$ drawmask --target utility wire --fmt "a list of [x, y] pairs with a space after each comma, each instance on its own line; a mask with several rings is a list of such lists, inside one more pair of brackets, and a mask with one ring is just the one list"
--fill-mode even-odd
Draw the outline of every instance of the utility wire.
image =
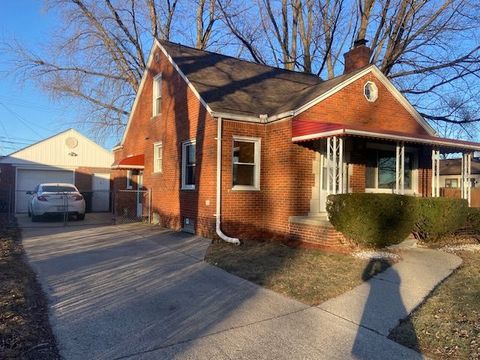
[[[19, 120], [28, 128], [37, 135], [41, 138], [42, 138], [42, 134], [41, 136], [32, 126], [30, 126], [28, 121], [26, 120], [16, 112], [11, 109], [6, 105], [2, 102], [0, 102], [0, 105], [6, 109], [6, 110], [12, 114]], [[42, 127], [37, 124], [35, 126], [39, 127], [45, 129], [43, 130], [52, 131], [50, 130]]]

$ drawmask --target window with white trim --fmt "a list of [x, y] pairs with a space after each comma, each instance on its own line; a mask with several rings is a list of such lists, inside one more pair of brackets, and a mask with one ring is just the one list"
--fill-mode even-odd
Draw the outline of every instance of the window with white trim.
[[377, 100], [378, 96], [378, 89], [375, 83], [370, 81], [368, 81], [364, 86], [364, 95], [366, 99], [370, 102], [374, 102]]
[[161, 114], [162, 108], [162, 76], [163, 75], [159, 74], [153, 78], [153, 101], [152, 116], [156, 116]]
[[126, 189], [132, 189], [133, 185], [132, 187], [132, 170], [127, 170], [126, 183]]
[[182, 189], [192, 190], [195, 189], [196, 181], [196, 140], [190, 140], [182, 143]]
[[161, 173], [163, 170], [163, 143], [161, 142], [156, 142], [158, 143], [154, 143], [153, 148], [154, 153], [153, 156], [153, 172], [156, 173]]
[[445, 179], [445, 187], [448, 188], [457, 188], [459, 187], [459, 183], [457, 178], [449, 178]]
[[232, 162], [233, 166], [232, 173], [232, 184], [234, 190], [260, 190], [260, 147], [261, 141], [259, 138], [237, 137], [233, 137], [233, 157]]
[[[367, 152], [367, 161], [365, 181], [366, 189], [389, 190], [392, 190], [396, 188], [396, 155], [394, 150], [382, 149], [369, 149]], [[413, 173], [415, 158], [415, 153], [405, 150], [404, 177], [404, 190], [414, 190], [414, 184]]]

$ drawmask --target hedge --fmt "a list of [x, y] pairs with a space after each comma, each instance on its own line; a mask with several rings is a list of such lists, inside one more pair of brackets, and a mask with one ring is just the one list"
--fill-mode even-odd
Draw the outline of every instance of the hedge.
[[480, 229], [480, 222], [474, 217], [476, 213], [469, 210], [467, 201], [462, 199], [440, 198], [419, 198], [403, 195], [387, 194], [354, 193], [350, 194], [329, 195], [327, 205], [327, 211], [329, 215], [330, 221], [337, 231], [342, 233], [359, 245], [367, 247], [383, 247], [400, 243], [412, 232], [417, 239], [426, 242], [435, 241], [464, 227], [467, 219], [470, 219], [470, 226]]
[[390, 245], [397, 244], [404, 240], [411, 232], [413, 228], [415, 220], [415, 198], [410, 196], [389, 194], [353, 193], [349, 194], [330, 195], [328, 198], [327, 209], [330, 221], [336, 230], [342, 233], [359, 245], [370, 247], [384, 247]]
[[443, 236], [454, 233], [465, 226], [469, 210], [467, 201], [463, 199], [456, 199], [439, 197], [437, 198], [418, 198], [416, 208], [416, 219], [413, 231], [414, 236], [418, 239], [425, 242], [433, 242], [439, 239]]

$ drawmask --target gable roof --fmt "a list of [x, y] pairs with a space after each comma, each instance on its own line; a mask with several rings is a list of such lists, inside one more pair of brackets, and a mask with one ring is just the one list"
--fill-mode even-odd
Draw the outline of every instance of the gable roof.
[[[159, 47], [201, 102], [212, 115], [219, 114], [238, 115], [238, 117], [258, 121], [266, 115], [270, 121], [287, 116], [291, 116], [301, 112], [339, 91], [352, 82], [369, 73], [375, 75], [416, 120], [424, 127], [429, 134], [434, 135], [435, 131], [381, 71], [373, 64], [349, 73], [324, 81], [316, 75], [282, 69], [182, 45], [164, 40], [155, 40], [147, 64], [147, 69], [151, 64], [155, 47]], [[124, 142], [137, 101], [139, 95], [142, 91], [147, 72], [145, 71], [131, 111], [121, 144]]]
[[212, 52], [204, 51], [161, 40], [159, 42], [185, 76], [195, 88], [201, 97], [214, 112], [232, 112], [249, 115], [276, 114], [302, 92], [312, 87], [324, 83], [321, 79], [315, 75], [281, 69], [251, 62]]
[[[64, 140], [69, 137], [74, 137], [78, 141], [72, 151], [77, 152], [82, 151], [81, 157], [67, 157], [68, 159], [72, 158], [73, 163], [78, 166], [105, 167], [110, 167], [113, 157], [112, 153], [98, 144], [74, 129], [70, 128], [15, 151], [1, 158], [0, 163], [9, 164], [25, 164], [38, 163], [38, 165], [51, 165], [54, 163], [57, 165], [68, 165], [66, 164], [55, 163], [63, 159], [61, 155], [57, 153], [51, 153], [51, 147], [55, 151], [66, 146]], [[88, 154], [83, 154], [84, 152], [88, 152]], [[45, 149], [49, 149], [46, 153]]]

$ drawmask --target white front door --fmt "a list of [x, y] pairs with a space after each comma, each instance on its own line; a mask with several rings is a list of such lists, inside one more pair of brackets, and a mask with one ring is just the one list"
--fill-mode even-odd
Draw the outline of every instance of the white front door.
[[143, 187], [143, 171], [139, 171], [137, 178], [137, 191], [136, 195], [137, 211], [137, 216], [138, 218], [142, 217], [143, 213], [143, 200], [144, 196]]
[[92, 180], [92, 212], [109, 212], [110, 196], [110, 173], [94, 173]]

